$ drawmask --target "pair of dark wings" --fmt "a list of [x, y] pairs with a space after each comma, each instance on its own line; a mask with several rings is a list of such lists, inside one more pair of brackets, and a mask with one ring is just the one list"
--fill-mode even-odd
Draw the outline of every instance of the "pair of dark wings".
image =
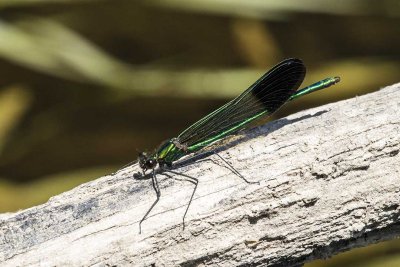
[[[297, 90], [305, 78], [306, 69], [302, 61], [298, 59], [292, 58], [285, 60], [278, 64], [266, 73], [251, 86], [240, 95], [213, 112], [198, 121], [185, 130], [177, 137], [179, 142], [190, 147], [195, 144], [207, 140], [220, 133], [224, 132], [261, 113], [269, 116], [282, 106]], [[235, 131], [238, 131], [247, 125], [242, 126]]]

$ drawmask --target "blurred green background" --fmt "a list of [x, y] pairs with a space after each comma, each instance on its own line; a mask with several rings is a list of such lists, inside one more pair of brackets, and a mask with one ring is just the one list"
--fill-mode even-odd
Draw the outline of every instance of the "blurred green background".
[[[164, 140], [177, 134], [190, 124], [243, 91], [263, 73], [284, 58], [295, 57], [303, 59], [309, 69], [304, 85], [329, 76], [341, 76], [343, 82], [328, 90], [305, 97], [279, 111], [275, 118], [308, 108], [370, 92], [400, 81], [400, 0], [377, 1], [373, 0], [245, 0], [149, 0], [143, 1], [101, 0], [0, 0], [0, 212], [11, 212], [45, 202], [51, 196], [72, 188], [79, 184], [114, 171], [126, 163], [136, 159], [137, 151], [154, 148]], [[392, 241], [344, 253], [330, 260], [313, 262], [307, 266], [400, 266], [400, 242]]]

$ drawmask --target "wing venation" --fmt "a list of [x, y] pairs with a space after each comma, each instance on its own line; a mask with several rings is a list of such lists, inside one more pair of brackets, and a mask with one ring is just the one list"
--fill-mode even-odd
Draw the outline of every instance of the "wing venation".
[[179, 135], [178, 139], [180, 143], [190, 146], [208, 139], [217, 134], [224, 132], [241, 123], [245, 120], [263, 112], [269, 115], [281, 107], [300, 86], [305, 76], [306, 68], [301, 60], [292, 58], [283, 61], [266, 73], [245, 91], [240, 95], [226, 104], [195, 123]]

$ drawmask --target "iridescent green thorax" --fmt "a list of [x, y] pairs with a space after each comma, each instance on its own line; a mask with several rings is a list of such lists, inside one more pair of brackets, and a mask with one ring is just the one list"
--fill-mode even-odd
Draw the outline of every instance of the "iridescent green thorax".
[[177, 146], [171, 141], [173, 140], [168, 140], [162, 145], [160, 147], [154, 156], [158, 161], [162, 161], [168, 163], [172, 163], [186, 154], [185, 152], [177, 148]]

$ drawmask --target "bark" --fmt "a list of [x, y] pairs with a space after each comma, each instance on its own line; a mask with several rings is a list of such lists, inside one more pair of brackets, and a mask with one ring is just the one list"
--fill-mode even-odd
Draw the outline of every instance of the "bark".
[[[374, 93], [304, 111], [248, 131], [227, 140], [215, 148], [216, 152], [225, 159], [248, 180], [261, 182], [258, 184], [248, 184], [229, 170], [221, 159], [213, 153], [205, 153], [176, 166], [174, 171], [198, 178], [199, 184], [186, 218], [186, 228], [182, 230], [182, 218], [193, 189], [193, 184], [178, 178], [184, 178], [170, 173], [170, 177], [158, 173], [161, 199], [142, 226], [142, 234], [139, 234], [138, 223], [156, 197], [150, 180], [136, 180], [132, 175], [139, 170], [136, 165], [125, 168], [113, 175], [105, 176], [52, 198], [45, 204], [15, 213], [0, 215], [0, 260], [3, 266], [41, 265], [46, 266], [87, 265], [182, 266], [211, 265], [227, 266], [240, 265], [297, 266], [314, 259], [326, 258], [342, 251], [397, 237], [400, 232], [400, 154], [400, 83]], [[203, 159], [212, 159], [216, 164]]]

